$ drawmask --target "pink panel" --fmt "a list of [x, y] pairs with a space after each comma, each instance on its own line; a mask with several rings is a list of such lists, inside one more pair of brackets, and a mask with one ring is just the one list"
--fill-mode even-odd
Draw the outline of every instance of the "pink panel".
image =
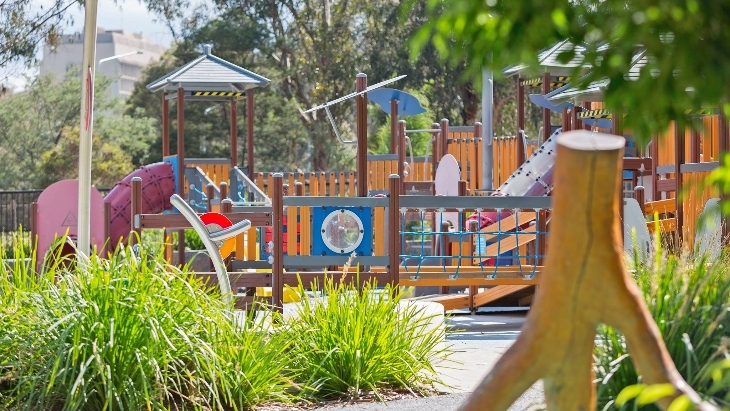
[[[55, 239], [67, 233], [75, 241], [77, 237], [78, 223], [78, 193], [79, 185], [77, 180], [63, 180], [53, 184], [43, 191], [39, 197], [37, 222], [38, 236], [38, 258], [42, 259]], [[105, 243], [104, 222], [104, 208], [102, 195], [92, 186], [91, 191], [91, 244], [101, 249]]]

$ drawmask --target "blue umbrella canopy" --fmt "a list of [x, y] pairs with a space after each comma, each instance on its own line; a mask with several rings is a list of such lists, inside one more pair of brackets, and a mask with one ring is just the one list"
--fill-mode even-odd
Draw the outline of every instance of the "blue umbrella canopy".
[[411, 94], [400, 90], [388, 88], [382, 88], [367, 92], [367, 94], [369, 100], [379, 105], [386, 114], [391, 115], [390, 110], [390, 100], [398, 100], [398, 116], [408, 116], [420, 114], [426, 112], [426, 110], [420, 103], [416, 97]]

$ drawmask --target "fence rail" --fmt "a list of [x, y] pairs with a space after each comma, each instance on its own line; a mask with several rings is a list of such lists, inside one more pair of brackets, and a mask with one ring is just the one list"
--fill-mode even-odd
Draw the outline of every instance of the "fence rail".
[[12, 190], [10, 191], [0, 191], [0, 232], [12, 232], [17, 231], [22, 227], [27, 230], [30, 229], [30, 205], [37, 200], [43, 190]]

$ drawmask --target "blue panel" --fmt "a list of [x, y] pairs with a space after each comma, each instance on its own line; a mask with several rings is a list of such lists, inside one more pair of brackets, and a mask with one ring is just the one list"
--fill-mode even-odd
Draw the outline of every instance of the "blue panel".
[[573, 104], [569, 102], [566, 102], [558, 104], [553, 104], [545, 95], [537, 94], [530, 94], [529, 97], [530, 101], [542, 108], [546, 108], [552, 111], [560, 112], [564, 108], [569, 108], [573, 107]]
[[178, 165], [177, 156], [175, 155], [170, 155], [172, 156], [167, 156], [163, 158], [163, 162], [171, 164], [173, 168], [173, 174], [175, 182], [175, 192], [176, 194], [180, 194], [178, 178]]
[[409, 116], [419, 114], [426, 112], [426, 109], [422, 107], [417, 98], [411, 94], [400, 90], [388, 88], [381, 88], [368, 92], [367, 96], [369, 100], [379, 105], [386, 114], [390, 115], [390, 100], [398, 100], [398, 116]]
[[326, 246], [322, 237], [321, 227], [325, 219], [332, 213], [343, 209], [350, 211], [359, 217], [363, 225], [363, 238], [361, 242], [354, 251], [358, 256], [368, 256], [372, 255], [372, 209], [368, 207], [317, 207], [312, 209], [312, 233], [311, 237], [312, 241], [312, 255], [335, 256], [348, 255], [353, 252], [345, 253], [338, 253], [331, 250]]

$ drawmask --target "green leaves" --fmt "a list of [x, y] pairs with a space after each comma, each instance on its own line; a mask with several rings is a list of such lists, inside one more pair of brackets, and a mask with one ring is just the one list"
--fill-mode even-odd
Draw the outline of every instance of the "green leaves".
[[[522, 63], [530, 65], [536, 74], [543, 70], [538, 66], [537, 57], [542, 50], [565, 38], [576, 44], [585, 44], [590, 51], [602, 46], [603, 51], [585, 53], [583, 62], [592, 68], [581, 82], [584, 86], [595, 80], [610, 79], [611, 83], [605, 93], [607, 108], [628, 112], [625, 123], [639, 141], [645, 142], [668, 126], [671, 120], [679, 121], [681, 125], [688, 124], [684, 111], [688, 109], [719, 106], [730, 101], [730, 64], [730, 31], [726, 27], [726, 17], [730, 12], [730, 1], [701, 2], [694, 0], [670, 0], [659, 3], [649, 0], [627, 2], [620, 0], [588, 0], [584, 1], [540, 0], [530, 2], [455, 0], [445, 3], [429, 0], [429, 23], [411, 44], [413, 56], [423, 48], [427, 37], [438, 48], [444, 61], [455, 63], [466, 61], [470, 76], [477, 79], [482, 67], [491, 67], [496, 73], [508, 66]], [[641, 48], [654, 59], [631, 81], [619, 81], [628, 73], [628, 64]], [[584, 67], [576, 67], [572, 74], [573, 80], [585, 76]], [[443, 47], [445, 37], [459, 47]], [[483, 14], [490, 15], [489, 24], [484, 24]], [[689, 87], [696, 91], [688, 94]]]

